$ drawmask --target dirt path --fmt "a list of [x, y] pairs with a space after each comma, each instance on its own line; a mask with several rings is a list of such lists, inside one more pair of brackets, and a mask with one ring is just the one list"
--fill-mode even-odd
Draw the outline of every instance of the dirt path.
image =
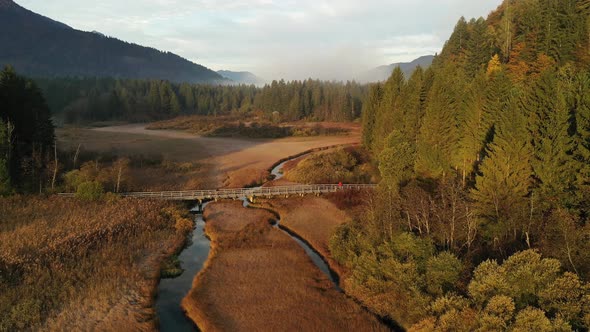
[[243, 208], [241, 202], [210, 203], [205, 212], [207, 234], [212, 238], [212, 250], [205, 269], [196, 277], [191, 291], [183, 301], [183, 307], [200, 328], [206, 331], [383, 331], [387, 330], [378, 320], [334, 288], [328, 278], [318, 270], [301, 248], [286, 234], [270, 225], [269, 220], [275, 218], [272, 214], [263, 210]]

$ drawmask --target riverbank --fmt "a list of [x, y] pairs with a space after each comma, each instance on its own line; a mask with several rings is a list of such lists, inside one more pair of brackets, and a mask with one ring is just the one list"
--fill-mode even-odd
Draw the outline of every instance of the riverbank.
[[337, 290], [326, 276], [319, 271], [299, 246], [287, 235], [271, 225], [275, 215], [265, 210], [244, 208], [240, 202], [211, 203], [204, 212], [207, 223], [206, 230], [212, 241], [211, 253], [204, 270], [195, 278], [192, 290], [183, 301], [183, 307], [200, 328], [207, 331], [234, 330], [240, 331], [261, 330], [387, 330], [378, 320]]

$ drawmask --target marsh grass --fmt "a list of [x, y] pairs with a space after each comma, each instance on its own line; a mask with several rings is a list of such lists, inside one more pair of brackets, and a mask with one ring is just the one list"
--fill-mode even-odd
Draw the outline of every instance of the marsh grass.
[[329, 241], [332, 236], [340, 225], [350, 221], [348, 215], [340, 209], [331, 201], [322, 197], [306, 197], [298, 198], [280, 199], [275, 199], [264, 202], [262, 206], [278, 212], [281, 216], [281, 225], [304, 239], [325, 259], [332, 270], [339, 274], [340, 279], [344, 277], [345, 272], [344, 268], [333, 259], [329, 249]]
[[53, 197], [32, 197], [18, 196], [0, 199], [0, 331], [32, 330], [111, 330], [124, 327], [136, 330], [151, 330], [155, 328], [155, 313], [152, 307], [154, 293], [159, 277], [160, 262], [183, 245], [191, 223], [173, 203], [124, 199], [108, 201], [86, 201]]
[[361, 331], [386, 330], [375, 318], [334, 288], [329, 280], [311, 261], [301, 248], [288, 235], [270, 225], [275, 215], [264, 210], [243, 208], [239, 202], [210, 203], [205, 212], [207, 223], [206, 230], [212, 241], [212, 250], [205, 269], [195, 279], [192, 290], [183, 301], [183, 307], [202, 330], [215, 331]]

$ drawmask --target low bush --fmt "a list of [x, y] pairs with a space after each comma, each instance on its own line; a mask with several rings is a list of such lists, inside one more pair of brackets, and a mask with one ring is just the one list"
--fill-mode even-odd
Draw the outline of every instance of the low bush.
[[231, 116], [185, 116], [150, 124], [146, 128], [155, 130], [170, 129], [187, 131], [199, 135], [214, 137], [237, 137], [260, 138], [280, 138], [292, 136], [301, 137], [345, 135], [349, 133], [349, 129], [325, 126], [319, 123], [311, 125], [305, 124], [279, 124], [275, 122], [269, 122], [256, 117], [245, 117], [242, 115], [233, 115]]
[[494, 260], [484, 261], [473, 270], [452, 253], [438, 249], [427, 239], [408, 233], [394, 231], [383, 236], [387, 224], [368, 227], [363, 222], [355, 221], [341, 226], [330, 241], [330, 249], [333, 256], [339, 263], [351, 269], [350, 276], [344, 280], [344, 289], [379, 314], [392, 319], [411, 331], [489, 331], [493, 330], [528, 331], [525, 326], [534, 326], [534, 331], [587, 331], [590, 323], [590, 286], [573, 273], [564, 272], [559, 260], [543, 257], [535, 250], [526, 250], [512, 255], [501, 263]]
[[307, 184], [320, 183], [370, 183], [373, 178], [370, 165], [363, 160], [362, 155], [354, 151], [341, 148], [334, 151], [315, 154], [302, 160], [295, 168], [287, 172], [285, 178], [290, 181]]
[[160, 274], [161, 278], [166, 279], [175, 278], [181, 275], [184, 271], [181, 266], [181, 263], [178, 256], [174, 255], [164, 260], [161, 266], [161, 270]]
[[320, 124], [317, 124], [312, 126], [293, 126], [291, 130], [291, 135], [297, 137], [303, 137], [324, 136], [328, 136], [347, 135], [349, 132], [349, 130], [343, 128], [331, 127], [325, 127]]
[[76, 197], [80, 199], [91, 201], [99, 200], [103, 197], [104, 193], [104, 189], [101, 183], [94, 181], [87, 181], [78, 185], [76, 192]]
[[265, 123], [257, 123], [255, 122], [245, 126], [243, 123], [233, 124], [227, 124], [217, 127], [206, 134], [206, 136], [213, 137], [237, 137], [260, 138], [284, 138], [292, 135], [291, 128], [273, 125]]

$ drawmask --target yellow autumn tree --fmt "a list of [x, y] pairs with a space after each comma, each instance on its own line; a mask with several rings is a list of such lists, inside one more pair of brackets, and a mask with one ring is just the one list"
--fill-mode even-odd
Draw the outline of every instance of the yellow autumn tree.
[[487, 75], [490, 76], [494, 73], [500, 71], [502, 66], [498, 54], [495, 54], [491, 59], [488, 64], [487, 71]]

